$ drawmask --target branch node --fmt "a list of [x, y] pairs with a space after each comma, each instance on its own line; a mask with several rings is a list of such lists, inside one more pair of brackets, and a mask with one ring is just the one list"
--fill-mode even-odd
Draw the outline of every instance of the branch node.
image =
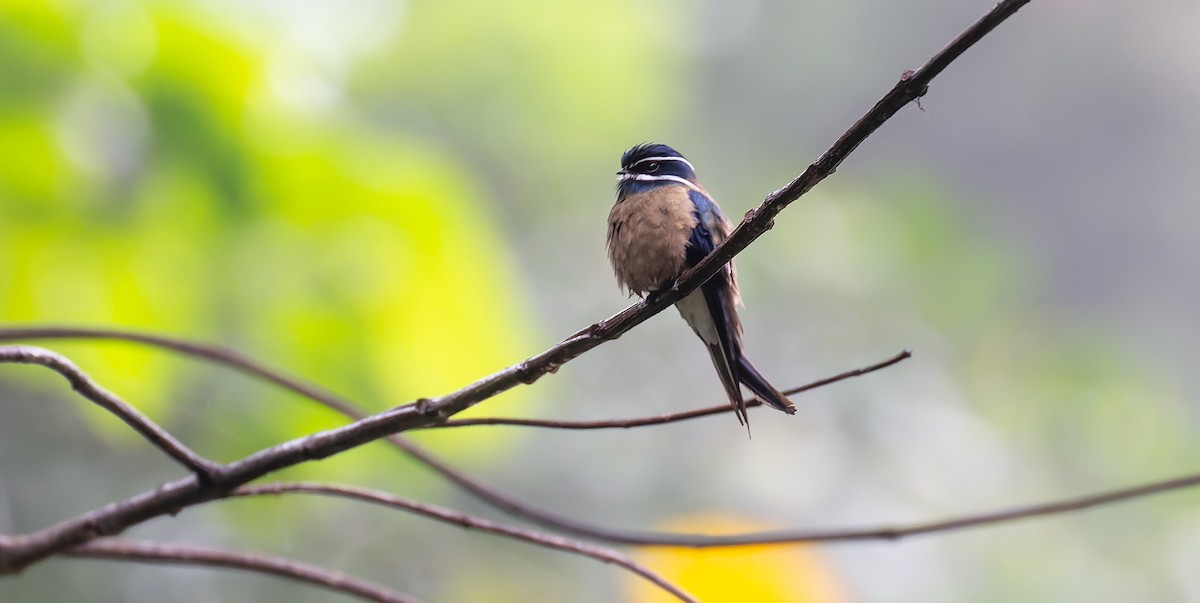
[[423, 417], [427, 418], [435, 424], [439, 424], [445, 422], [451, 414], [445, 406], [437, 403], [433, 400], [428, 398], [420, 398], [413, 405], [416, 412]]
[[532, 384], [535, 382], [544, 374], [537, 369], [533, 368], [528, 361], [520, 364], [516, 371], [517, 376], [521, 383], [528, 385]]
[[[226, 477], [224, 466], [206, 459], [200, 459], [202, 462], [190, 467], [196, 476], [200, 487], [203, 488], [219, 486]], [[169, 514], [173, 515], [177, 514], [180, 509], [176, 509]]]
[[609, 324], [608, 319], [603, 319], [592, 325], [587, 329], [586, 333], [589, 338], [593, 340], [602, 340], [609, 328]]
[[[900, 77], [900, 82], [903, 83], [909, 82], [918, 73], [914, 70], [910, 69], [903, 72]], [[918, 90], [913, 93], [916, 98], [922, 97], [928, 93], [929, 89], [928, 83], [924, 83]]]
[[[760, 212], [758, 208], [753, 208], [746, 211], [744, 215], [744, 223], [752, 223], [757, 219]], [[759, 226], [763, 232], [771, 229], [775, 226], [774, 218], [772, 218], [759, 225]]]

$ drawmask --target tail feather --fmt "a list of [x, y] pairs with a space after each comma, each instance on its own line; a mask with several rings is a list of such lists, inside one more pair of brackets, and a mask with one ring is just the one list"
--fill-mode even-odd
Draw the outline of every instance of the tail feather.
[[729, 398], [739, 423], [743, 425], [748, 425], [745, 402], [740, 387], [737, 374], [730, 364], [726, 355], [719, 344], [713, 344], [707, 346], [716, 371]]
[[795, 414], [795, 407], [787, 397], [774, 387], [758, 372], [745, 355], [738, 355], [738, 369], [737, 374], [740, 380], [753, 392], [767, 404], [788, 414]]

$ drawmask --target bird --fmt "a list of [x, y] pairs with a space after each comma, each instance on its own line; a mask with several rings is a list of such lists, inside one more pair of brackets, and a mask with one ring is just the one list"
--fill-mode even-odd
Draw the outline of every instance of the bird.
[[[730, 235], [732, 224], [709, 193], [700, 184], [692, 163], [669, 145], [642, 142], [623, 153], [617, 175], [617, 198], [608, 216], [607, 253], [619, 286], [630, 295], [646, 296], [669, 289], [683, 272], [697, 264]], [[745, 355], [741, 339], [742, 329], [736, 307], [742, 305], [734, 265], [731, 261], [697, 289], [675, 303], [679, 313], [705, 345], [739, 423], [748, 427], [749, 421], [740, 384], [744, 384], [765, 403], [788, 414], [795, 414], [795, 407], [789, 399], [766, 380]]]

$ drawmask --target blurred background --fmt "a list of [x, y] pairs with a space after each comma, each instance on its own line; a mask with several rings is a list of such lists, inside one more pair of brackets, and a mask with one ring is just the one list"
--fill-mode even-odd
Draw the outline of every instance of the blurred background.
[[[992, 6], [992, 1], [638, 1], [41, 1], [1, 0], [0, 5], [0, 318], [6, 326], [54, 324], [125, 328], [221, 343], [351, 398], [370, 411], [448, 392], [523, 358], [626, 306], [605, 261], [604, 232], [620, 152], [643, 140], [680, 148], [734, 221], [805, 168], [908, 69], [915, 68]], [[889, 370], [795, 397], [797, 417], [755, 410], [753, 440], [728, 416], [629, 431], [563, 432], [491, 427], [413, 434], [452, 465], [541, 507], [604, 526], [710, 532], [899, 525], [1084, 494], [1200, 470], [1199, 324], [1200, 184], [1194, 166], [1200, 158], [1200, 5], [1188, 0], [1111, 3], [1035, 1], [951, 66], [918, 108], [908, 106], [739, 258], [747, 350], [778, 387], [797, 385], [913, 349], [915, 357]], [[897, 541], [708, 553], [633, 550], [633, 555], [709, 601], [921, 602], [942, 601], [1200, 601], [1200, 492], [1186, 491], [1081, 513]], [[291, 497], [216, 503], [130, 530], [131, 537], [277, 554], [329, 566], [429, 601], [658, 601], [615, 567], [352, 503]], [[183, 473], [114, 419], [72, 394], [61, 378], [39, 367], [0, 365], [0, 534], [24, 533], [156, 486]], [[225, 370], [125, 343], [44, 341], [207, 456], [223, 461], [344, 421], [310, 403]], [[672, 310], [537, 382], [488, 401], [471, 414], [591, 419], [652, 415], [721, 403], [724, 397], [701, 344]], [[0, 580], [1, 601], [336, 601], [342, 596], [255, 574], [55, 558]], [[504, 519], [382, 444], [285, 472], [279, 477], [344, 481]]]

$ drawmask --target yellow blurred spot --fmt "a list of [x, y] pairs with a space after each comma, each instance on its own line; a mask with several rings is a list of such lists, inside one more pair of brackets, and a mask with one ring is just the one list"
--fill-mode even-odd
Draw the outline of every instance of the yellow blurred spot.
[[[705, 603], [753, 602], [758, 603], [834, 603], [849, 601], [835, 571], [826, 561], [815, 546], [795, 544], [703, 549], [679, 548], [646, 548], [637, 555], [637, 560]], [[671, 521], [660, 527], [668, 530], [689, 533], [731, 534], [760, 531], [770, 528], [742, 519], [719, 515], [708, 514], [691, 516]], [[632, 576], [628, 581], [627, 600], [633, 603], [662, 603], [678, 601], [674, 597], [644, 580]]]

